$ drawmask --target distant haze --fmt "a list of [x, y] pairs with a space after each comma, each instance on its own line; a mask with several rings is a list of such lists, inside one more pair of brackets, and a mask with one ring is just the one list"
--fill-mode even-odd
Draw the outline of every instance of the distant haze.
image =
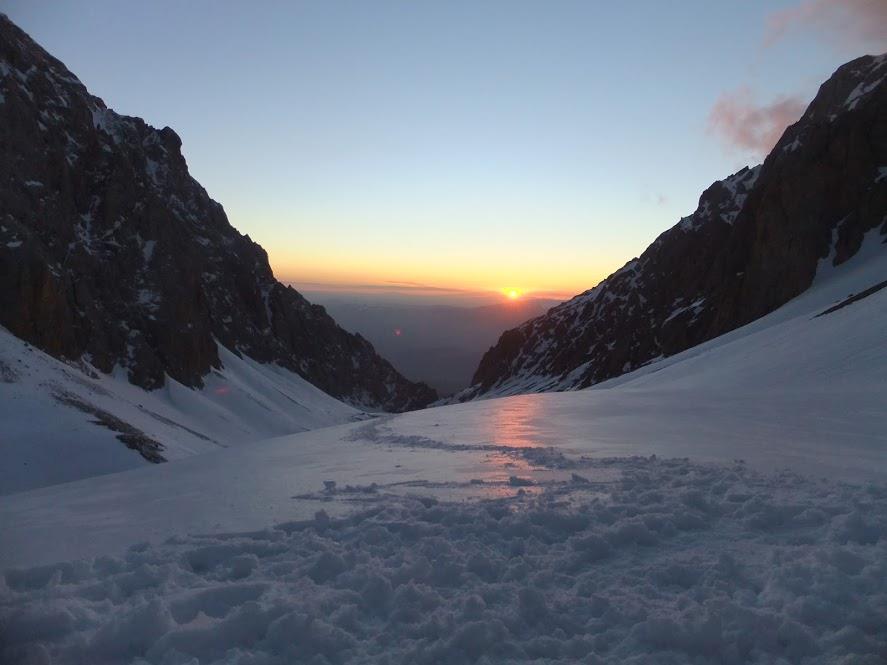
[[502, 332], [543, 313], [559, 302], [551, 299], [523, 298], [514, 301], [504, 301], [501, 295], [496, 302], [477, 295], [450, 299], [448, 304], [432, 304], [424, 297], [384, 293], [377, 295], [338, 293], [326, 291], [313, 292], [302, 290], [303, 294], [313, 302], [323, 305], [343, 328], [362, 335], [408, 379], [427, 382], [442, 395], [448, 395], [468, 386], [483, 353], [497, 341]]

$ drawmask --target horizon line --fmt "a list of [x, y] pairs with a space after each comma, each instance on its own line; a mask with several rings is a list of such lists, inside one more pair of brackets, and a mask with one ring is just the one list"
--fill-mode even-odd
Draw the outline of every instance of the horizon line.
[[[385, 293], [409, 296], [442, 297], [453, 296], [485, 298], [503, 295], [504, 288], [466, 288], [431, 285], [408, 281], [384, 281], [379, 283], [357, 282], [331, 282], [282, 279], [281, 282], [303, 292], [314, 293], [380, 294]], [[573, 297], [578, 293], [547, 290], [522, 289], [522, 297], [530, 299], [566, 300]]]

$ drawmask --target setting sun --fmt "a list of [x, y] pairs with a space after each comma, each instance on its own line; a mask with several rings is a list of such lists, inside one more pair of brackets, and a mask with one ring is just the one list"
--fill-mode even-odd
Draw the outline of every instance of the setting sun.
[[511, 300], [516, 300], [520, 297], [521, 293], [516, 289], [506, 289], [505, 292], [506, 297]]

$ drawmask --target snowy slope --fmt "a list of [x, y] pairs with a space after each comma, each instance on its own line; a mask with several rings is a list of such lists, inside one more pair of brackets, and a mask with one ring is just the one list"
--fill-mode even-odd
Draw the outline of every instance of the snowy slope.
[[887, 248], [872, 235], [854, 259], [833, 270], [822, 269], [812, 289], [772, 314], [716, 340], [586, 391], [492, 399], [315, 430], [144, 468], [0, 497], [0, 655], [9, 663], [149, 662], [376, 663], [555, 662], [621, 663], [880, 663], [887, 652], [887, 412], [883, 388], [887, 369], [887, 287]]
[[583, 391], [516, 396], [417, 412], [391, 421], [400, 435], [415, 435], [439, 426], [447, 443], [515, 442], [519, 445], [546, 445], [592, 455], [650, 454], [687, 456], [714, 461], [742, 458], [765, 469], [786, 466], [812, 473], [848, 478], [887, 477], [887, 292], [886, 288], [825, 316], [816, 316], [832, 306], [887, 280], [887, 248], [877, 230], [872, 230], [855, 257], [836, 269], [825, 258], [812, 288], [769, 315], [711, 341]]
[[169, 378], [160, 390], [147, 391], [130, 384], [123, 370], [110, 375], [94, 371], [87, 364], [67, 365], [27, 344], [0, 327], [0, 446], [4, 462], [0, 467], [0, 495], [107, 473], [145, 466], [147, 460], [117, 437], [128, 435], [147, 455], [173, 460], [233, 445], [340, 423], [360, 417], [360, 412], [329, 396], [294, 373], [272, 364], [262, 364], [237, 356], [220, 345], [218, 351], [224, 367], [209, 374], [202, 389], [191, 389]]
[[[887, 350], [883, 338], [885, 320], [883, 294], [878, 291], [855, 303], [845, 303], [849, 297], [873, 289], [882, 289], [887, 275], [887, 237], [874, 228], [864, 238], [858, 253], [846, 264], [836, 267], [831, 264], [837, 248], [821, 261], [812, 287], [779, 309], [739, 329], [630, 373], [597, 385], [592, 389], [604, 389], [622, 385], [668, 387], [692, 384], [707, 388], [718, 386], [751, 387], [763, 385], [771, 387], [776, 383], [799, 388], [835, 388], [834, 381], [840, 381], [839, 389], [875, 389], [887, 375]], [[818, 317], [831, 307], [844, 304], [848, 310], [836, 317], [837, 311]]]
[[887, 157], [887, 55], [861, 57], [842, 66], [823, 84], [800, 120], [787, 128], [761, 166], [740, 171], [703, 191], [697, 209], [654, 240], [644, 252], [593, 288], [503, 334], [482, 358], [469, 387], [455, 396], [458, 401], [542, 391], [582, 389], [635, 370], [661, 357], [668, 357], [725, 334], [779, 308], [811, 287], [819, 263], [831, 250], [833, 263], [841, 264], [857, 252], [864, 235], [874, 228], [886, 234], [887, 180], [883, 175]]

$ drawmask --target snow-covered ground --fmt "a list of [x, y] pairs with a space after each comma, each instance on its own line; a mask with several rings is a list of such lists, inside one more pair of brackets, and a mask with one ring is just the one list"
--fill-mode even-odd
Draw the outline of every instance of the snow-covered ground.
[[565, 453], [604, 456], [631, 454], [692, 457], [696, 460], [727, 461], [740, 458], [763, 470], [785, 467], [810, 474], [849, 479], [887, 479], [887, 287], [820, 317], [829, 308], [887, 280], [887, 248], [875, 229], [853, 259], [836, 269], [824, 261], [813, 287], [775, 312], [735, 331], [612, 380], [578, 392], [534, 394], [475, 402], [405, 414], [385, 424], [398, 435], [429, 434], [445, 443], [474, 444], [495, 441], [517, 446], [550, 445]]
[[887, 248], [873, 235], [856, 259], [837, 269], [823, 268], [814, 288], [768, 317], [712, 342], [587, 391], [481, 401], [337, 426], [207, 453], [163, 464], [0, 497], [0, 649], [8, 662], [293, 663], [634, 662], [693, 663], [882, 663], [887, 657], [887, 289], [873, 289], [887, 278]]
[[263, 365], [219, 347], [223, 368], [207, 376], [204, 388], [196, 391], [168, 378], [164, 389], [148, 392], [130, 384], [122, 371], [112, 377], [93, 370], [87, 365], [68, 365], [55, 359], [16, 338], [0, 326], [0, 451], [4, 460], [0, 467], [0, 495], [148, 465], [145, 459], [120, 441], [116, 432], [96, 422], [101, 417], [114, 419], [164, 447], [158, 453], [169, 461], [237, 444], [354, 420], [361, 413], [326, 394], [293, 373], [274, 365]]
[[740, 464], [701, 466], [682, 460], [631, 458], [593, 463], [589, 476], [604, 479], [550, 485], [544, 494], [478, 502], [439, 503], [427, 498], [366, 498], [359, 514], [337, 520], [321, 510], [312, 518], [255, 531], [226, 535], [176, 537], [160, 545], [139, 544], [116, 556], [8, 572], [0, 611], [5, 631], [6, 662], [57, 663], [498, 663], [502, 662], [669, 663], [881, 663], [887, 646], [887, 493], [883, 488], [846, 486], [787, 474], [761, 475]]

